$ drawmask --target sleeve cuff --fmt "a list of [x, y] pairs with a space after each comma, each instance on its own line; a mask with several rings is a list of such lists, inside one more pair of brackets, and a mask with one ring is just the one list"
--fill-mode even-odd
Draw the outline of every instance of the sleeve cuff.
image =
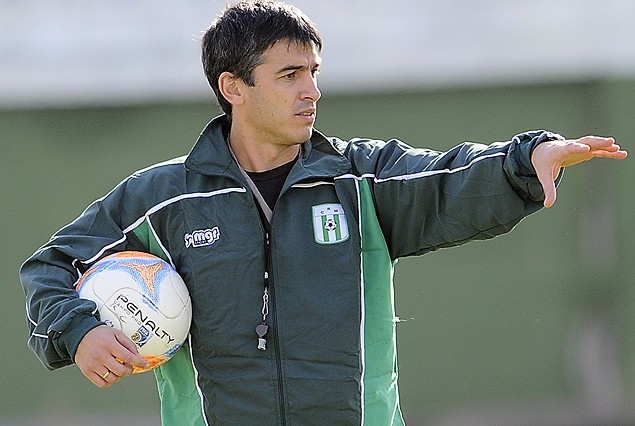
[[57, 347], [68, 354], [70, 358], [74, 362], [75, 355], [78, 345], [83, 338], [89, 331], [98, 326], [104, 324], [103, 322], [98, 320], [95, 316], [85, 314], [81, 314], [74, 317], [64, 331], [58, 333], [56, 337], [57, 343]]
[[[535, 170], [531, 161], [531, 156], [535, 147], [544, 142], [552, 140], [564, 140], [565, 138], [559, 134], [548, 131], [533, 131], [516, 135], [513, 139], [509, 154], [505, 162], [504, 168], [512, 185], [519, 190], [522, 197], [537, 203], [544, 201], [544, 195], [541, 184], [537, 179]], [[562, 173], [562, 171], [555, 182], [559, 183]]]

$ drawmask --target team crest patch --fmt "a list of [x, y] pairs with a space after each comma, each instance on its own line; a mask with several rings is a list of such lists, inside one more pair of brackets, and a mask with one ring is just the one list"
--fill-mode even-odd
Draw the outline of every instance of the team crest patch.
[[346, 216], [342, 205], [338, 204], [323, 204], [312, 207], [313, 219], [313, 224], [315, 241], [320, 244], [335, 244], [349, 239], [349, 231]]

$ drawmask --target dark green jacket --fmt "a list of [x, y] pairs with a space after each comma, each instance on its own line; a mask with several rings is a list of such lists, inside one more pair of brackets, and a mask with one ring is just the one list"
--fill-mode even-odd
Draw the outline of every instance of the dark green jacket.
[[[273, 212], [270, 231], [266, 233], [248, 184], [230, 155], [222, 129], [228, 124], [223, 116], [210, 123], [189, 155], [136, 172], [59, 232], [24, 264], [20, 274], [26, 293], [31, 348], [51, 370], [72, 363], [78, 343], [86, 332], [99, 324], [93, 302], [78, 299], [73, 285], [89, 266], [104, 255], [121, 250], [144, 250], [170, 261], [186, 281], [193, 303], [193, 321], [189, 340], [171, 361], [156, 370], [164, 425], [206, 424], [245, 425], [399, 425], [403, 423], [399, 407], [393, 290], [394, 260], [507, 232], [524, 217], [542, 207], [543, 192], [529, 160], [534, 145], [559, 136], [540, 131], [518, 135], [508, 142], [489, 145], [463, 144], [445, 153], [411, 148], [398, 141], [328, 139], [317, 132], [302, 147], [301, 156], [289, 174]], [[269, 262], [269, 304], [267, 350], [258, 350], [255, 328], [262, 320], [264, 273]]]

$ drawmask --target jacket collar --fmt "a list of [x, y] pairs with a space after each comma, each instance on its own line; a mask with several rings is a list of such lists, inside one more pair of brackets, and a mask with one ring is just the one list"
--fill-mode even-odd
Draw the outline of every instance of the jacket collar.
[[[185, 165], [188, 170], [205, 175], [225, 175], [229, 173], [236, 173], [240, 175], [239, 170], [229, 151], [226, 139], [229, 128], [229, 122], [225, 114], [213, 119], [204, 129], [186, 159]], [[296, 182], [299, 180], [313, 177], [318, 178], [332, 177], [344, 174], [351, 170], [351, 164], [334, 146], [330, 140], [315, 129], [310, 140], [302, 144], [301, 156], [298, 162], [291, 171], [288, 181]]]

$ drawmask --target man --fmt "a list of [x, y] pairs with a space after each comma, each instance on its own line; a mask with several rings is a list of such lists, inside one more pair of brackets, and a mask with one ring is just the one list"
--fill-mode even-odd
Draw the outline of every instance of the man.
[[[73, 284], [94, 261], [112, 252], [128, 250], [149, 251], [173, 263], [188, 286], [193, 304], [193, 320], [188, 342], [171, 361], [156, 370], [164, 424], [299, 425], [404, 424], [399, 407], [392, 274], [395, 259], [489, 237], [511, 230], [523, 217], [555, 202], [555, 183], [562, 168], [597, 157], [620, 159], [627, 157], [613, 139], [590, 136], [571, 141], [544, 130], [520, 134], [508, 142], [489, 145], [463, 144], [445, 153], [411, 148], [398, 141], [342, 140], [326, 137], [313, 129], [320, 92], [317, 85], [322, 40], [313, 23], [296, 8], [275, 2], [261, 1], [229, 5], [203, 36], [203, 61], [205, 73], [225, 114], [209, 123], [189, 155], [137, 172], [87, 209], [76, 221], [64, 227], [23, 265], [21, 275], [26, 294], [31, 346], [49, 369], [75, 363], [93, 384], [106, 388], [131, 373], [133, 366], [145, 366], [132, 341], [99, 321], [93, 302], [78, 299]], [[187, 246], [183, 236], [214, 226], [220, 231], [216, 242], [200, 247]]]

